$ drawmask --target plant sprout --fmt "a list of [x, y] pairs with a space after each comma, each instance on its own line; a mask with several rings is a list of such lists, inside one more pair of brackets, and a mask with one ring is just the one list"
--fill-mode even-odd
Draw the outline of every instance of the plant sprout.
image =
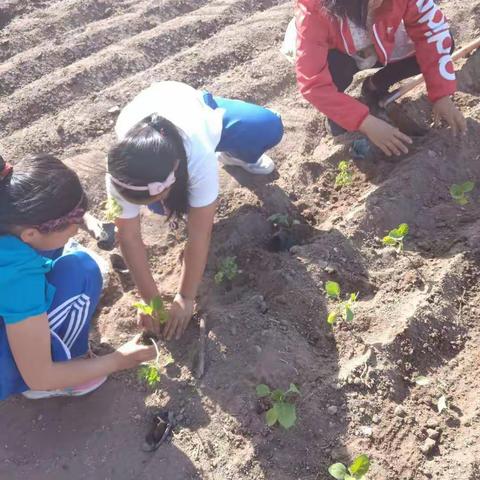
[[279, 226], [287, 228], [292, 228], [293, 225], [297, 225], [301, 222], [295, 219], [293, 219], [287, 214], [277, 213], [272, 215], [266, 219], [276, 227], [280, 227]]
[[256, 393], [259, 398], [268, 397], [273, 405], [266, 413], [266, 422], [268, 426], [273, 426], [278, 422], [283, 428], [288, 429], [292, 427], [296, 422], [296, 409], [295, 405], [289, 402], [291, 395], [300, 395], [300, 392], [296, 386], [292, 382], [286, 392], [279, 389], [271, 391], [267, 385], [261, 384], [256, 387]]
[[232, 281], [236, 276], [238, 272], [238, 267], [236, 263], [236, 257], [226, 257], [221, 261], [219, 269], [215, 275], [214, 280], [217, 285], [222, 283], [225, 281]]
[[[347, 295], [347, 300], [337, 305], [335, 309], [329, 312], [327, 319], [327, 324], [333, 325], [337, 320], [339, 315], [343, 317], [343, 319], [350, 322], [354, 319], [354, 314], [353, 309], [359, 295], [358, 291], [357, 293], [351, 293]], [[336, 282], [331, 281], [327, 281], [325, 285], [325, 290], [329, 298], [341, 301], [341, 292], [340, 285]]]
[[143, 381], [151, 388], [155, 388], [161, 379], [161, 373], [162, 369], [174, 363], [174, 360], [171, 354], [167, 355], [163, 362], [160, 361], [160, 353], [156, 343], [152, 338], [151, 341], [155, 348], [156, 352], [156, 358], [151, 362], [141, 365], [138, 372], [138, 376], [139, 380]]
[[350, 163], [344, 160], [339, 162], [338, 167], [338, 173], [335, 179], [335, 187], [341, 187], [346, 186], [351, 184], [353, 179], [353, 175], [350, 168]]
[[161, 325], [166, 323], [168, 319], [168, 314], [165, 308], [164, 303], [160, 297], [156, 296], [147, 304], [143, 302], [134, 303], [133, 305], [137, 310], [137, 311], [150, 316], [159, 322]]
[[116, 219], [122, 214], [123, 210], [123, 209], [116, 199], [112, 197], [108, 197], [107, 201], [105, 203], [105, 218], [107, 222], [115, 222]]
[[409, 232], [409, 228], [408, 224], [404, 223], [399, 225], [396, 229], [391, 230], [388, 235], [383, 238], [382, 241], [384, 245], [395, 246], [397, 253], [401, 253], [404, 249], [404, 245], [403, 241], [405, 237]]
[[471, 181], [467, 181], [461, 184], [453, 184], [449, 190], [452, 197], [459, 205], [465, 205], [469, 203], [470, 196], [468, 194], [475, 188], [475, 183]]
[[330, 466], [328, 470], [330, 475], [337, 480], [363, 480], [368, 471], [370, 467], [370, 460], [368, 456], [363, 454], [358, 456], [348, 468], [342, 463], [336, 463]]

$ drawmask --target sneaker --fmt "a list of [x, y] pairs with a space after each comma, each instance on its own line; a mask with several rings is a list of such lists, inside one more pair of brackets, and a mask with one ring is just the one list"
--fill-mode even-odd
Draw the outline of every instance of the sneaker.
[[226, 152], [222, 152], [218, 154], [217, 159], [223, 164], [229, 166], [237, 166], [242, 168], [248, 172], [254, 174], [261, 174], [266, 175], [271, 173], [275, 168], [274, 162], [268, 155], [264, 154], [260, 157], [256, 163], [248, 163], [239, 159], [234, 157]]
[[83, 396], [92, 392], [99, 388], [107, 380], [107, 376], [84, 383], [84, 384], [79, 386], [67, 388], [60, 390], [40, 391], [42, 390], [28, 390], [22, 393], [23, 396], [31, 400], [44, 399], [48, 398], [61, 397], [76, 397]]

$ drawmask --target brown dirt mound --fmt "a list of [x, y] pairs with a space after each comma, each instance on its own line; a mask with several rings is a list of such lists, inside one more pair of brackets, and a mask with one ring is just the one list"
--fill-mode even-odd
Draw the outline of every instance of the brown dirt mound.
[[[208, 268], [204, 281], [201, 308], [207, 319], [207, 361], [205, 378], [197, 382], [192, 375], [198, 332], [194, 324], [181, 341], [164, 344], [176, 361], [163, 376], [159, 391], [153, 392], [140, 385], [134, 371], [113, 376], [104, 388], [84, 399], [28, 402], [18, 397], [0, 404], [0, 478], [46, 479], [218, 479], [315, 480], [328, 478], [327, 466], [367, 452], [374, 464], [368, 478], [475, 480], [480, 472], [478, 382], [479, 340], [479, 192], [475, 188], [469, 204], [461, 208], [450, 199], [449, 185], [479, 178], [480, 52], [460, 65], [460, 91], [456, 97], [468, 119], [469, 133], [462, 141], [452, 139], [446, 130], [433, 130], [417, 138], [409, 155], [392, 163], [378, 154], [354, 163], [354, 183], [341, 189], [333, 187], [338, 161], [349, 158], [347, 147], [331, 143], [323, 129], [323, 119], [298, 94], [292, 69], [278, 51], [292, 13], [291, 2], [283, 0], [121, 0], [51, 0], [24, 2], [0, 2], [0, 143], [3, 155], [11, 160], [40, 151], [53, 151], [79, 170], [98, 210], [104, 197], [102, 167], [116, 113], [110, 113], [155, 79], [175, 79], [224, 95], [267, 104], [282, 114], [286, 129], [285, 141], [273, 152], [279, 171], [273, 179], [254, 178], [236, 170], [222, 171], [222, 193]], [[101, 304], [94, 335], [94, 347], [100, 352], [120, 344], [135, 331], [132, 282], [113, 274]], [[145, 216], [145, 232], [156, 276], [166, 295], [174, 292], [184, 238], [183, 231], [170, 232], [155, 216]], [[298, 423], [289, 431], [266, 427], [255, 397], [255, 386], [262, 382], [285, 389], [291, 381], [302, 391], [297, 403]], [[174, 410], [180, 418], [174, 441], [151, 455], [140, 451], [151, 413], [157, 408]], [[322, 290], [327, 279], [340, 282], [343, 292], [360, 292], [354, 322], [329, 328], [325, 320], [330, 306]], [[443, 2], [461, 44], [479, 34], [479, 0]], [[266, 249], [273, 229], [266, 218], [281, 211], [299, 220], [297, 244], [284, 254]], [[241, 272], [229, 290], [215, 285], [213, 278], [220, 257], [235, 255]], [[402, 221], [411, 225], [403, 256], [381, 245], [379, 238]], [[430, 108], [420, 90], [401, 106], [422, 129], [430, 124]], [[439, 416], [435, 404], [445, 390], [451, 409]], [[429, 454], [420, 449], [430, 435], [437, 442]], [[412, 380], [419, 375], [429, 376], [431, 384], [421, 387]], [[80, 239], [94, 245], [84, 234]]]

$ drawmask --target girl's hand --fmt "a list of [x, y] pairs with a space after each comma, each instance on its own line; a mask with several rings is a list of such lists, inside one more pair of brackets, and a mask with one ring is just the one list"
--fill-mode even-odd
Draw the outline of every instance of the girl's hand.
[[456, 136], [458, 132], [465, 134], [467, 129], [466, 121], [461, 111], [457, 108], [452, 100], [449, 96], [447, 96], [440, 99], [434, 103], [433, 110], [435, 123], [438, 125], [442, 119], [446, 121], [452, 130], [454, 136]]
[[393, 154], [398, 156], [402, 153], [409, 153], [406, 144], [412, 144], [412, 140], [398, 129], [384, 121], [372, 115], [368, 115], [360, 126], [359, 131], [366, 135], [369, 139], [389, 157]]
[[150, 346], [137, 343], [141, 335], [134, 336], [134, 338], [117, 349], [116, 353], [119, 359], [121, 369], [126, 369], [134, 367], [140, 363], [152, 360], [156, 358], [156, 350], [152, 343]]
[[167, 340], [171, 340], [174, 336], [178, 340], [182, 335], [186, 329], [192, 317], [194, 309], [194, 300], [184, 298], [181, 294], [177, 294], [170, 308], [168, 322], [165, 327], [164, 332], [164, 336]]
[[137, 325], [141, 327], [145, 331], [154, 333], [155, 335], [160, 336], [161, 330], [160, 323], [151, 316], [141, 312], [138, 312], [137, 317]]

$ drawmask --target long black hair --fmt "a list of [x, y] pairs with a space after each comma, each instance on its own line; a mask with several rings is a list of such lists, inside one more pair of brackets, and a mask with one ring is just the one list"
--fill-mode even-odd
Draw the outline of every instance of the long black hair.
[[46, 154], [42, 154], [24, 159], [16, 163], [13, 169], [8, 168], [7, 163], [0, 155], [0, 235], [11, 233], [14, 226], [36, 226], [66, 215], [77, 207], [87, 210], [87, 199], [77, 174], [56, 157]]
[[[175, 215], [179, 218], [188, 211], [188, 172], [187, 155], [182, 134], [178, 128], [167, 119], [157, 114], [153, 114], [139, 122], [126, 134], [125, 138], [112, 147], [108, 154], [108, 170], [111, 175], [125, 184], [135, 186], [144, 186], [150, 183], [165, 181], [178, 162], [178, 166], [175, 172], [175, 181], [164, 203], [170, 212], [170, 216]], [[149, 204], [152, 198], [147, 191], [136, 191], [116, 185], [114, 186], [126, 200]]]
[[322, 0], [322, 4], [327, 11], [333, 16], [337, 16], [342, 18], [346, 17], [348, 18], [357, 25], [361, 27], [366, 27], [367, 23], [369, 0]]

